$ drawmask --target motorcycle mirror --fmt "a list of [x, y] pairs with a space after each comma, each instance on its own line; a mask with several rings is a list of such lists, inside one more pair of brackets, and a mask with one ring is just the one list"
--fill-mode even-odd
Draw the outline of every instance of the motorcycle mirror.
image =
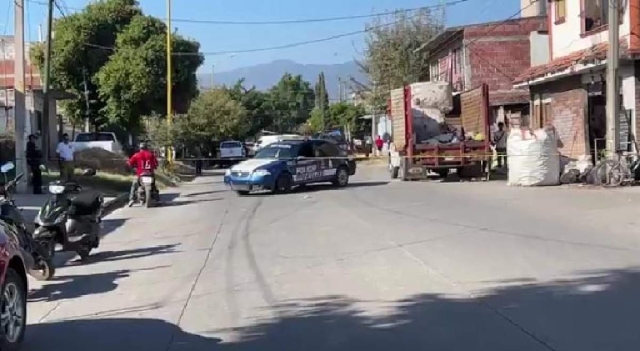
[[0, 172], [3, 173], [7, 173], [13, 169], [14, 169], [15, 166], [14, 166], [13, 162], [8, 162], [6, 163], [0, 167]]

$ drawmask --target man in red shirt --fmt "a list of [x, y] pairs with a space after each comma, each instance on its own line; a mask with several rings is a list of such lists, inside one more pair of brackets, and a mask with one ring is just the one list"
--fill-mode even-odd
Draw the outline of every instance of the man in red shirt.
[[147, 144], [143, 141], [140, 145], [140, 150], [131, 157], [128, 162], [128, 166], [136, 168], [136, 176], [133, 181], [131, 186], [129, 198], [129, 206], [132, 206], [135, 201], [136, 190], [139, 185], [139, 179], [143, 172], [149, 171], [153, 174], [158, 166], [158, 162], [155, 156], [148, 148]]

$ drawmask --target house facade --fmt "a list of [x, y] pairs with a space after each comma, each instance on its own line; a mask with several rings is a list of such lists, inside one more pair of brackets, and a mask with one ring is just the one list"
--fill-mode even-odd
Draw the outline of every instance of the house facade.
[[[14, 58], [15, 56], [13, 36], [0, 36], [0, 134], [14, 134], [14, 123], [15, 119], [14, 112]], [[42, 124], [43, 99], [41, 77], [37, 68], [31, 63], [28, 53], [25, 57], [26, 61], [25, 70], [25, 86], [26, 92], [25, 96], [26, 104], [25, 139], [29, 134], [44, 133], [42, 129]], [[63, 96], [54, 90], [51, 95], [52, 97], [49, 108], [49, 122], [50, 148], [54, 150], [58, 140], [57, 136], [59, 126], [56, 105], [56, 100]], [[25, 52], [29, 53], [30, 43], [25, 43]]]
[[485, 83], [489, 85], [489, 97], [493, 122], [517, 123], [521, 116], [529, 114], [529, 91], [525, 88], [513, 88], [513, 79], [533, 65], [546, 63], [548, 59], [547, 16], [531, 16], [506, 21], [486, 23], [449, 28], [426, 44], [424, 48], [429, 53], [429, 75], [431, 81], [445, 81], [450, 82], [455, 96], [465, 91], [471, 90]]
[[[606, 124], [606, 59], [608, 47], [608, 12], [610, 8], [608, 0], [550, 0], [547, 5], [549, 33], [548, 42], [551, 59], [548, 63], [531, 67], [516, 78], [514, 88], [529, 88], [531, 96], [531, 118], [528, 124], [535, 129], [549, 124], [554, 126], [560, 139], [559, 144], [561, 154], [571, 159], [589, 158], [594, 162], [605, 148]], [[640, 0], [621, 1], [619, 30], [620, 49], [619, 92], [621, 97], [620, 134], [620, 151], [629, 151], [633, 149], [633, 141], [640, 127], [637, 118], [637, 112], [640, 107], [640, 67], [637, 60], [640, 49]]]

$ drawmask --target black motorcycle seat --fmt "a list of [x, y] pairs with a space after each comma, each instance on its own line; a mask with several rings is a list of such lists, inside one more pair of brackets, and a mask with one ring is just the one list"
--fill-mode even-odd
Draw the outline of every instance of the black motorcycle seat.
[[95, 191], [83, 191], [76, 195], [71, 198], [71, 204], [73, 208], [71, 215], [84, 216], [91, 215], [97, 212], [101, 208], [102, 204], [102, 193]]

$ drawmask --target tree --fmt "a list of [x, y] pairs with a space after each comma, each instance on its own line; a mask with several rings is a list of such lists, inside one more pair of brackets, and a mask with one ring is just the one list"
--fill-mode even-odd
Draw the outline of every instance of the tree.
[[404, 11], [400, 11], [391, 16], [377, 18], [371, 23], [367, 25], [368, 34], [364, 59], [359, 64], [363, 72], [368, 75], [369, 79], [376, 87], [368, 87], [370, 103], [374, 103], [375, 108], [379, 109], [386, 104], [386, 96], [390, 90], [401, 87], [405, 84], [427, 80], [429, 76], [429, 60], [431, 53], [425, 50], [420, 50], [421, 46], [433, 39], [442, 29], [442, 25], [438, 22], [427, 8], [416, 12], [408, 13]]
[[[62, 103], [68, 118], [76, 123], [88, 115], [96, 129], [114, 122], [126, 130], [139, 127], [139, 116], [154, 113], [165, 115], [165, 98], [162, 93], [166, 88], [166, 66], [164, 56], [166, 52], [166, 37], [164, 24], [158, 19], [144, 16], [136, 0], [103, 0], [89, 5], [81, 11], [57, 20], [54, 25], [55, 39], [52, 43], [51, 77], [53, 87], [73, 93], [75, 98]], [[204, 59], [198, 54], [199, 44], [176, 35], [173, 44], [173, 50], [187, 54], [174, 57], [174, 95], [178, 112], [186, 111], [189, 101], [197, 93], [195, 71]], [[44, 64], [44, 45], [35, 45], [31, 52], [33, 60], [42, 68]], [[84, 90], [86, 82], [91, 110], [87, 111]]]
[[327, 94], [325, 79], [324, 74], [325, 73], [321, 72], [315, 87], [315, 108], [312, 112], [312, 117], [314, 125], [312, 128], [313, 129], [319, 128], [320, 130], [325, 128], [325, 120], [327, 116], [327, 109], [329, 105], [328, 92]]
[[286, 72], [279, 82], [268, 91], [269, 99], [267, 105], [268, 111], [273, 118], [273, 123], [272, 128], [279, 132], [289, 132], [294, 130], [309, 119], [311, 111], [314, 105], [314, 92], [310, 87], [310, 83], [302, 79], [301, 75], [294, 76]]
[[[115, 46], [115, 52], [95, 77], [98, 87], [99, 96], [105, 104], [104, 110], [111, 123], [125, 127], [131, 131], [138, 131], [141, 116], [155, 113], [166, 116], [166, 28], [163, 22], [151, 16], [136, 16], [124, 30], [118, 34]], [[173, 39], [173, 51], [182, 46], [181, 54], [173, 59], [174, 67], [172, 75], [175, 79], [173, 99], [176, 113], [185, 113], [188, 103], [197, 95], [195, 75], [196, 70], [203, 62], [202, 56], [198, 54], [199, 44], [175, 35]]]
[[244, 87], [244, 79], [240, 79], [233, 87], [224, 87], [234, 100], [239, 102], [245, 108], [247, 115], [246, 120], [248, 124], [247, 132], [245, 137], [240, 139], [245, 139], [246, 137], [253, 136], [262, 130], [268, 128], [272, 125], [273, 121], [272, 115], [269, 112], [269, 106], [268, 102], [269, 98], [269, 94], [258, 90], [254, 86], [248, 89]]

